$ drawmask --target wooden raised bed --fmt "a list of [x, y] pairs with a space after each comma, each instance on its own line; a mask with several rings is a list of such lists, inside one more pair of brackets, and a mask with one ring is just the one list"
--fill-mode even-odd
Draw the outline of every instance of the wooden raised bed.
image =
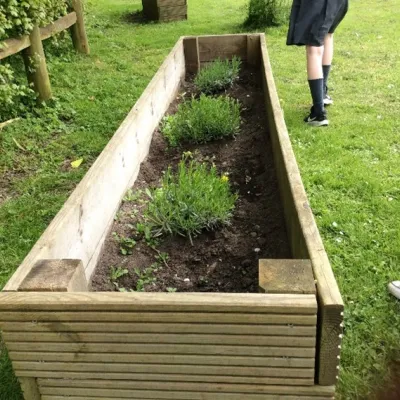
[[142, 0], [143, 10], [145, 17], [150, 20], [160, 21], [165, 22], [181, 20], [187, 19], [187, 0]]
[[[186, 37], [179, 40], [143, 94], [102, 153], [0, 294], [0, 327], [17, 375], [21, 382], [26, 399], [59, 400], [68, 398], [73, 400], [118, 399], [244, 400], [285, 399], [329, 399], [334, 396], [339, 360], [343, 303], [306, 196], [279, 103], [263, 34]], [[173, 100], [186, 73], [198, 70], [203, 62], [235, 56], [261, 69], [263, 78], [266, 109], [293, 260], [260, 260], [260, 287], [270, 293], [250, 294], [181, 293], [90, 293], [87, 288], [122, 197], [135, 181], [142, 162], [148, 153], [153, 132]], [[302, 281], [293, 286], [288, 280], [287, 268], [293, 268], [297, 263]], [[313, 283], [315, 277], [316, 295]]]

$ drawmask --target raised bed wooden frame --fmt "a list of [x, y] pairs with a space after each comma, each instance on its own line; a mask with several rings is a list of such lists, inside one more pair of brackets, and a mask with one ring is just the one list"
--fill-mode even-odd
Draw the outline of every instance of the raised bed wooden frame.
[[[68, 397], [74, 400], [115, 399], [119, 398], [203, 400], [328, 399], [333, 397], [338, 371], [343, 312], [343, 303], [303, 186], [279, 102], [263, 33], [234, 35], [185, 37], [179, 40], [143, 94], [109, 143], [0, 294], [0, 327], [17, 375], [21, 382], [26, 400], [60, 400]], [[267, 294], [145, 293], [97, 293], [83, 292], [87, 286], [122, 198], [135, 181], [142, 162], [148, 153], [153, 133], [177, 92], [186, 72], [196, 72], [203, 63], [219, 58], [234, 57], [260, 67], [263, 79], [266, 109], [288, 232], [294, 259], [310, 260], [317, 288], [317, 296], [300, 292]]]

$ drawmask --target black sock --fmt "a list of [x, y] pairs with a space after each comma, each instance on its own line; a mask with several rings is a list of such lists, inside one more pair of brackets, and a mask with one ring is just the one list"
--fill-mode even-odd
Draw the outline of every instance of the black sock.
[[323, 70], [324, 87], [325, 95], [327, 92], [327, 84], [330, 71], [331, 67], [331, 65], [324, 65], [322, 66]]
[[309, 85], [313, 101], [314, 111], [318, 114], [322, 113], [324, 110], [324, 102], [323, 104], [324, 96], [324, 80], [325, 79], [322, 78], [318, 79], [308, 80]]

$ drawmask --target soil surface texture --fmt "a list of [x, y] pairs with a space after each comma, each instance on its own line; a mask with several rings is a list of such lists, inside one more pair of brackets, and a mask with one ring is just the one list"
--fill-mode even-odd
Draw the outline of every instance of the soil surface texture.
[[[155, 250], [148, 246], [144, 240], [139, 240], [130, 255], [122, 255], [114, 234], [135, 239], [135, 226], [145, 204], [139, 200], [123, 202], [104, 246], [103, 252], [92, 280], [92, 291], [143, 290], [150, 292], [235, 292], [239, 293], [258, 292], [258, 262], [260, 258], [285, 259], [291, 257], [279, 192], [270, 140], [268, 132], [260, 72], [247, 66], [242, 68], [239, 80], [226, 94], [240, 101], [242, 121], [240, 132], [236, 138], [199, 145], [186, 145], [178, 149], [169, 149], [165, 140], [158, 129], [154, 134], [149, 155], [143, 164], [138, 178], [132, 190], [134, 194], [141, 190], [159, 185], [160, 178], [168, 165], [177, 166], [184, 151], [192, 151], [197, 159], [214, 162], [220, 173], [228, 173], [233, 190], [239, 194], [231, 224], [213, 232], [205, 232], [195, 238], [192, 245], [187, 237], [165, 237], [160, 240]], [[178, 97], [170, 107], [168, 114], [174, 113], [182, 100], [197, 94], [189, 76], [187, 81], [183, 83]], [[111, 266], [126, 269], [130, 272], [111, 283]], [[156, 263], [157, 252], [168, 253], [168, 261]], [[143, 272], [153, 264], [152, 271], [145, 276]]]

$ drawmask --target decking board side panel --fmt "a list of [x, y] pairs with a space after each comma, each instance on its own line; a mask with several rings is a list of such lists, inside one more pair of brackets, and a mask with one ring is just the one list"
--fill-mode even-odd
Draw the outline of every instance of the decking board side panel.
[[314, 274], [316, 279], [319, 307], [317, 373], [317, 382], [322, 385], [334, 385], [337, 380], [339, 359], [343, 314], [344, 307], [342, 298], [314, 218], [302, 181], [282, 112], [273, 77], [266, 44], [265, 35], [261, 36], [261, 48], [263, 60], [262, 66], [264, 75], [264, 89], [266, 96], [266, 105], [269, 122], [269, 128], [274, 150], [275, 163], [278, 175], [283, 205], [285, 209], [286, 223], [294, 258], [309, 258], [312, 263]]

